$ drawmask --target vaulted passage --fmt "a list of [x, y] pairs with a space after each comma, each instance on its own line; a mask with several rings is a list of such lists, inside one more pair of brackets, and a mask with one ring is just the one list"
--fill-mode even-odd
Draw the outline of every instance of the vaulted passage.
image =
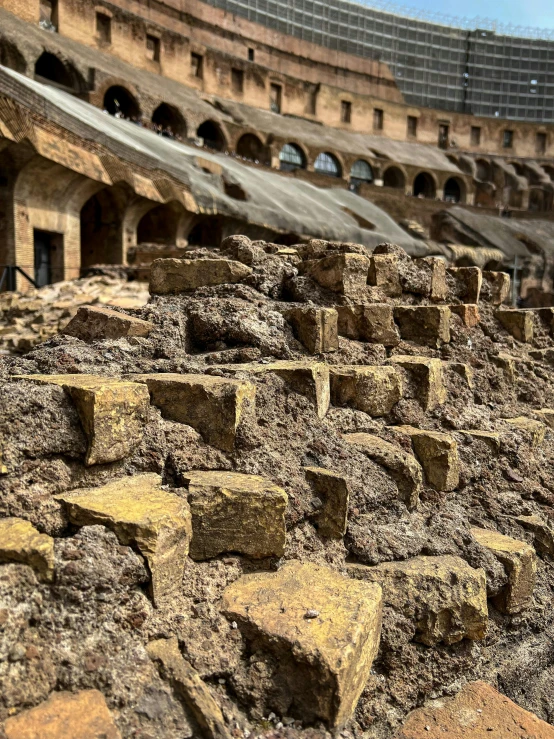
[[203, 139], [203, 145], [211, 149], [218, 151], [223, 151], [226, 145], [225, 137], [220, 126], [213, 121], [209, 120], [200, 125], [197, 130], [197, 137]]
[[133, 95], [125, 88], [121, 86], [112, 86], [105, 92], [103, 107], [109, 114], [131, 120], [140, 118], [141, 113], [139, 104]]
[[392, 166], [388, 168], [385, 172], [383, 178], [383, 183], [385, 187], [390, 187], [396, 189], [405, 189], [406, 185], [406, 180], [403, 172], [397, 167]]
[[155, 207], [143, 216], [139, 223], [137, 230], [137, 244], [149, 243], [164, 244], [171, 245], [176, 243], [179, 220], [183, 212], [183, 208], [177, 203], [169, 203]]
[[177, 137], [183, 139], [187, 137], [187, 125], [185, 119], [178, 109], [166, 103], [162, 103], [157, 107], [152, 116], [152, 122], [157, 132], [166, 135]]
[[84, 82], [81, 76], [73, 66], [63, 62], [55, 55], [45, 51], [36, 61], [34, 70], [36, 78], [40, 81], [47, 82], [71, 92], [78, 92], [84, 89]]
[[268, 165], [270, 164], [270, 159], [268, 149], [262, 142], [259, 137], [254, 134], [246, 133], [238, 140], [236, 150], [237, 155], [251, 161], [253, 161]]
[[436, 197], [436, 189], [434, 181], [431, 175], [425, 172], [421, 172], [415, 178], [413, 186], [413, 195], [417, 197], [432, 198]]
[[82, 208], [80, 217], [81, 237], [81, 270], [97, 264], [117, 264], [123, 262], [122, 245], [122, 221], [121, 214], [123, 205], [121, 196], [115, 190], [111, 191], [107, 187], [91, 197]]

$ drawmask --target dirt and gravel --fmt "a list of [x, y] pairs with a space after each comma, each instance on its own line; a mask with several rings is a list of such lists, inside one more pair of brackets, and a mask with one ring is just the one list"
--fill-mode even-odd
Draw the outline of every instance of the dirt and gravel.
[[[181, 490], [186, 471], [216, 469], [263, 475], [288, 493], [286, 559], [297, 559], [327, 565], [343, 573], [350, 561], [371, 565], [419, 556], [457, 555], [486, 573], [489, 596], [506, 586], [507, 575], [499, 561], [474, 541], [470, 527], [492, 528], [533, 545], [534, 535], [515, 518], [535, 514], [554, 528], [554, 436], [548, 427], [544, 443], [536, 448], [526, 432], [507, 428], [503, 418], [532, 417], [539, 408], [554, 408], [554, 367], [530, 356], [529, 351], [553, 346], [548, 327], [536, 318], [533, 344], [520, 344], [496, 321], [492, 304], [480, 302], [481, 323], [469, 329], [453, 314], [451, 341], [436, 349], [403, 340], [393, 348], [340, 338], [338, 351], [314, 358], [335, 365], [380, 365], [393, 355], [420, 355], [468, 365], [473, 369], [473, 388], [452, 364], [446, 372], [447, 401], [431, 412], [424, 412], [406, 375], [407, 393], [387, 417], [373, 418], [356, 409], [331, 407], [321, 420], [311, 401], [273, 373], [256, 376], [256, 411], [240, 424], [233, 452], [224, 452], [206, 444], [193, 428], [165, 419], [153, 405], [141, 445], [127, 458], [107, 465], [83, 466], [86, 439], [73, 403], [60, 386], [28, 384], [14, 375], [88, 373], [117, 377], [135, 373], [203, 373], [240, 378], [217, 365], [311, 358], [283, 316], [287, 308], [298, 301], [324, 307], [353, 301], [321, 287], [298, 269], [301, 259], [320, 257], [329, 250], [315, 244], [310, 254], [243, 241], [224, 244], [223, 255], [248, 264], [254, 272], [240, 284], [199, 288], [185, 295], [154, 296], [142, 307], [116, 309], [155, 324], [151, 335], [87, 343], [58, 333], [24, 354], [4, 355], [0, 360], [0, 440], [5, 475], [0, 476], [0, 516], [19, 516], [55, 538], [55, 582], [41, 583], [29, 567], [19, 564], [0, 565], [0, 721], [46, 699], [50, 691], [95, 688], [103, 693], [124, 739], [174, 739], [200, 736], [192, 714], [147, 655], [146, 644], [155, 639], [177, 635], [181, 651], [205, 681], [222, 710], [232, 737], [310, 739], [330, 736], [324, 725], [305, 726], [300, 718], [286, 715], [287, 702], [275, 685], [276, 657], [252, 648], [218, 609], [223, 589], [245, 572], [278, 568], [278, 560], [255, 561], [230, 553], [209, 561], [187, 563], [181, 592], [161, 609], [154, 608], [148, 594], [148, 574], [143, 557], [102, 526], [73, 527], [54, 495], [77, 488], [99, 486], [120, 475], [159, 472], [168, 486]], [[533, 602], [519, 615], [503, 615], [489, 602], [489, 627], [485, 639], [430, 647], [414, 641], [416, 623], [386, 606], [380, 648], [354, 716], [339, 736], [391, 738], [409, 711], [433, 698], [456, 694], [467, 681], [482, 679], [549, 723], [554, 723], [553, 570], [550, 555], [540, 552]], [[407, 511], [388, 472], [341, 438], [347, 432], [373, 433], [407, 451], [409, 443], [386, 428], [399, 423], [452, 433], [458, 442], [461, 481], [453, 492], [438, 492], [425, 484], [417, 511]], [[321, 539], [315, 525], [316, 501], [303, 473], [306, 465], [326, 468], [347, 476], [350, 492], [348, 529], [343, 541]], [[407, 291], [391, 300], [377, 288], [367, 288], [365, 303], [433, 304], [429, 298]], [[503, 432], [500, 451], [462, 432], [466, 429]], [[513, 357], [516, 379], [496, 357], [504, 353]], [[361, 247], [341, 246], [342, 251], [366, 253]], [[187, 254], [188, 258], [209, 256], [199, 250]]]

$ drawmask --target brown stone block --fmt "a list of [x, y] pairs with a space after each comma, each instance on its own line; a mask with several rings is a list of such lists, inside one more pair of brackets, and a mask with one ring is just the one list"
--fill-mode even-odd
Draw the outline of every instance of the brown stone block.
[[534, 449], [539, 447], [543, 444], [546, 432], [546, 426], [541, 421], [521, 416], [521, 417], [505, 419], [504, 420], [510, 427], [523, 433], [524, 436], [528, 439], [530, 446]]
[[506, 301], [510, 293], [510, 275], [504, 272], [483, 271], [482, 275], [483, 281], [481, 299], [496, 305], [500, 305]]
[[425, 411], [431, 411], [446, 401], [446, 390], [443, 379], [442, 360], [419, 356], [403, 355], [397, 355], [389, 358], [388, 363], [400, 366], [408, 372], [411, 377], [417, 397]]
[[402, 287], [400, 283], [400, 277], [397, 256], [392, 254], [373, 254], [370, 260], [368, 275], [368, 284], [378, 288], [386, 295], [390, 297], [399, 297], [402, 293]]
[[147, 337], [154, 327], [152, 323], [105, 308], [87, 306], [79, 308], [76, 314], [67, 325], [62, 333], [78, 338], [86, 342], [109, 339], [115, 339], [132, 336]]
[[390, 346], [396, 346], [400, 340], [398, 329], [394, 322], [392, 306], [384, 303], [375, 303], [377, 304], [346, 306], [337, 306], [338, 318], [338, 328], [339, 334], [351, 339]]
[[399, 326], [402, 339], [439, 349], [444, 343], [450, 343], [450, 309], [446, 306], [399, 306], [394, 309], [394, 317]]
[[188, 490], [188, 498], [192, 516], [192, 538], [189, 555], [196, 560], [210, 559], [224, 552], [238, 552], [253, 558], [282, 557], [284, 550], [286, 533], [284, 515], [288, 499], [284, 490], [263, 477], [222, 471], [191, 471], [183, 475], [183, 481]]
[[431, 702], [426, 706], [411, 712], [404, 725], [395, 735], [395, 739], [474, 739], [491, 739], [496, 736], [500, 739], [554, 739], [554, 728], [531, 713], [523, 709], [486, 683], [479, 681], [466, 684], [454, 698], [442, 698]]
[[321, 507], [315, 514], [318, 532], [322, 536], [328, 538], [342, 539], [346, 531], [348, 516], [349, 493], [347, 481], [345, 477], [334, 472], [322, 468], [312, 467], [305, 467], [306, 480], [310, 483], [315, 495], [323, 502]]
[[259, 573], [244, 576], [227, 587], [223, 595], [222, 610], [228, 618], [236, 620], [247, 639], [252, 639], [276, 656], [278, 667], [274, 679], [289, 690], [289, 706], [285, 710], [299, 716], [305, 723], [321, 719], [338, 729], [350, 718], [370, 674], [371, 667], [379, 645], [382, 613], [382, 589], [376, 584], [353, 581], [327, 567], [292, 561], [286, 563], [275, 573]]
[[453, 268], [448, 268], [447, 273], [452, 295], [467, 304], [477, 304], [479, 301], [482, 283], [482, 272], [480, 268], [476, 267], [455, 267]]
[[464, 325], [469, 328], [472, 328], [479, 324], [480, 318], [479, 310], [477, 305], [469, 304], [463, 303], [465, 304], [452, 304], [448, 306], [452, 312], [460, 317]]
[[459, 475], [460, 467], [457, 446], [457, 442], [450, 435], [438, 432], [423, 430], [409, 426], [400, 426], [396, 427], [389, 427], [391, 431], [409, 436], [412, 442], [415, 453], [424, 471], [428, 484], [438, 491], [445, 492], [454, 490], [459, 485]]
[[338, 318], [337, 311], [332, 308], [299, 307], [290, 309], [285, 312], [285, 318], [292, 326], [295, 337], [303, 344], [310, 354], [320, 354], [338, 350]]
[[150, 293], [163, 295], [179, 293], [206, 286], [213, 286], [240, 282], [252, 273], [251, 268], [239, 262], [225, 259], [156, 259], [152, 263], [150, 275]]
[[434, 301], [444, 301], [447, 295], [446, 264], [443, 259], [436, 257], [424, 257], [399, 261], [400, 279], [403, 291], [424, 296]]
[[365, 292], [369, 265], [369, 258], [361, 254], [347, 253], [343, 254], [337, 253], [319, 260], [304, 262], [302, 266], [304, 272], [308, 274], [313, 280], [323, 287], [347, 297], [353, 298], [362, 296]]
[[495, 312], [495, 316], [507, 331], [516, 339], [522, 342], [529, 343], [533, 342], [533, 335], [534, 317], [533, 312], [528, 310], [506, 309], [500, 309]]

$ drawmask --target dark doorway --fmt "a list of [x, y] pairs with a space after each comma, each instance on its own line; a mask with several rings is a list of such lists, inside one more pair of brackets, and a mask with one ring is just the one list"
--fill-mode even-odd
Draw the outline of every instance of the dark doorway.
[[209, 120], [200, 125], [197, 130], [197, 136], [203, 140], [203, 145], [208, 148], [218, 151], [222, 151], [226, 145], [225, 138], [219, 124]]
[[406, 183], [405, 177], [403, 173], [399, 168], [392, 166], [387, 169], [384, 174], [383, 179], [383, 186], [398, 189], [405, 189]]
[[58, 57], [51, 53], [47, 52], [43, 52], [36, 62], [34, 71], [35, 77], [41, 80], [46, 81], [62, 88], [73, 91], [77, 90], [79, 86], [76, 79], [78, 75], [75, 71], [72, 72]]
[[63, 253], [63, 235], [51, 232], [34, 229], [34, 278], [38, 287], [44, 286], [56, 281], [63, 279], [62, 255]]
[[2, 39], [0, 46], [0, 64], [20, 73], [25, 74], [27, 65], [25, 59], [15, 44], [8, 41], [6, 39]]
[[236, 150], [237, 155], [247, 160], [261, 163], [266, 165], [270, 164], [270, 158], [268, 150], [257, 136], [253, 134], [249, 133], [245, 134], [238, 140]]
[[417, 197], [430, 198], [434, 198], [436, 194], [436, 189], [434, 181], [431, 175], [425, 172], [421, 172], [416, 177], [413, 184], [413, 195]]
[[177, 108], [166, 103], [162, 103], [157, 107], [152, 116], [152, 122], [154, 125], [156, 132], [169, 137], [177, 137], [181, 139], [185, 139], [187, 135], [187, 129], [186, 122], [184, 118]]
[[216, 247], [220, 246], [222, 239], [222, 224], [221, 219], [217, 216], [207, 216], [195, 224], [188, 235], [188, 246]]
[[464, 200], [462, 187], [459, 181], [455, 178], [449, 178], [446, 182], [444, 188], [444, 200], [448, 202], [458, 203]]
[[131, 120], [140, 118], [140, 108], [138, 103], [132, 94], [125, 88], [121, 86], [112, 86], [106, 92], [104, 96], [103, 107], [108, 113], [117, 117]]
[[176, 245], [177, 233], [179, 222], [184, 209], [176, 203], [170, 203], [157, 206], [144, 215], [140, 221], [137, 228], [137, 244], [154, 243], [172, 245]]
[[85, 269], [95, 264], [118, 264], [122, 262], [122, 245], [120, 209], [114, 194], [105, 188], [93, 196], [86, 202], [81, 211], [80, 221], [81, 233], [81, 268]]

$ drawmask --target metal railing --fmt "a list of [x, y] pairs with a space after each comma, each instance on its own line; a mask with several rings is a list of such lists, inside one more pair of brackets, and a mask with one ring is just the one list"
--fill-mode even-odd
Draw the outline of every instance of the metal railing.
[[26, 279], [37, 289], [38, 285], [34, 279], [29, 276], [22, 268], [16, 265], [0, 265], [0, 291], [4, 290], [4, 285], [6, 285], [5, 289], [8, 291], [16, 291], [16, 279], [17, 273], [21, 274]]

